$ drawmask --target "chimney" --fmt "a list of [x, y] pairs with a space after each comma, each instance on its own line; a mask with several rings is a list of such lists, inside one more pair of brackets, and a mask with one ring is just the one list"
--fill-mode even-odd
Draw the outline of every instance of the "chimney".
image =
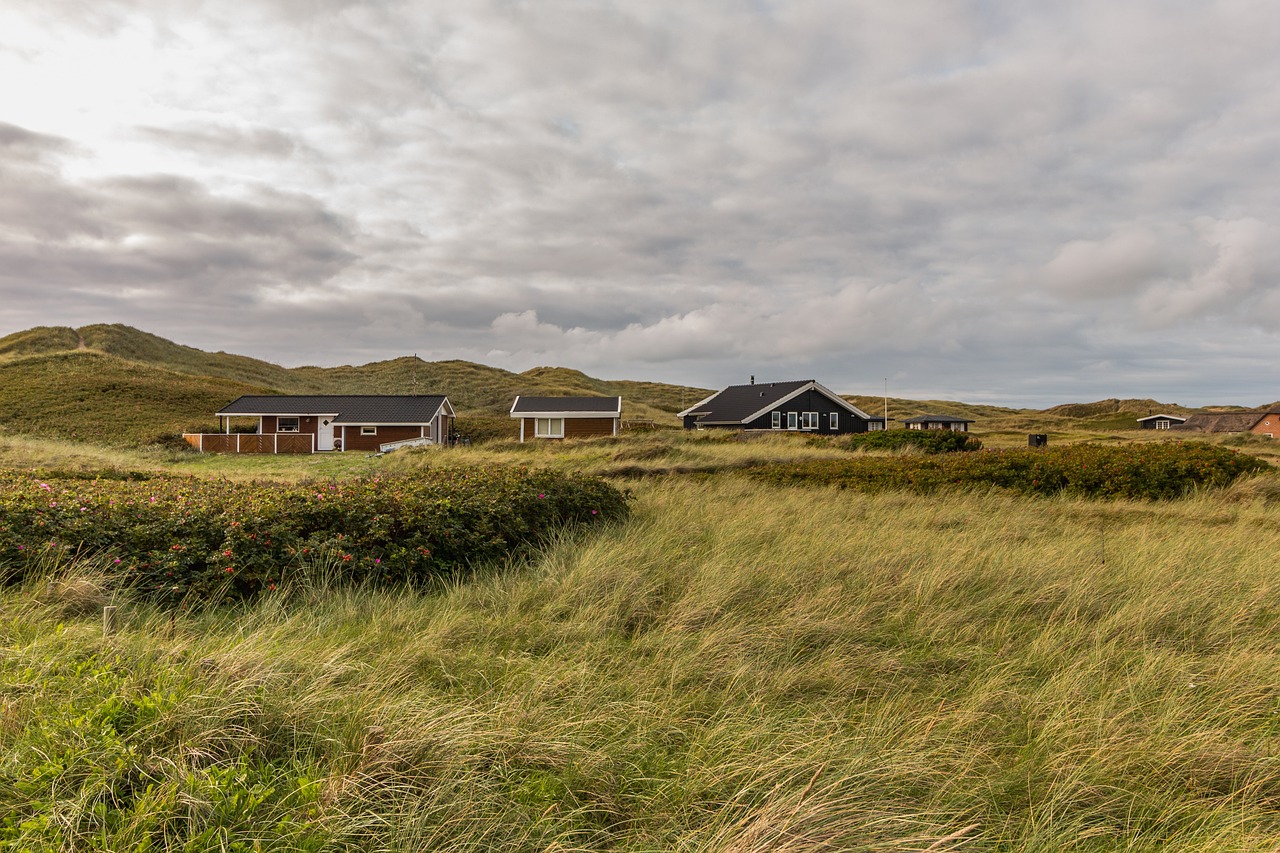
[[750, 375], [750, 384], [753, 385], [755, 384], [755, 379], [754, 375]]

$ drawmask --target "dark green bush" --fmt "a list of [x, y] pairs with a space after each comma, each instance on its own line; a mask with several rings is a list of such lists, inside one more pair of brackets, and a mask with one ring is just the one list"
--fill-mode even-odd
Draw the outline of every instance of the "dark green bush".
[[767, 466], [748, 472], [751, 477], [779, 485], [822, 485], [871, 491], [902, 490], [926, 493], [945, 488], [1001, 487], [1022, 494], [1046, 496], [1062, 493], [1099, 498], [1158, 499], [1178, 498], [1195, 488], [1225, 486], [1242, 475], [1271, 470], [1271, 466], [1257, 458], [1216, 446], [1200, 443], [1165, 443], [1122, 446], [1079, 445], [1049, 449], [1023, 449], [929, 456], [870, 456]]
[[598, 478], [511, 467], [433, 469], [416, 475], [304, 484], [241, 483], [158, 476], [145, 481], [40, 477], [12, 471], [0, 472], [0, 567], [17, 579], [51, 550], [102, 557], [126, 584], [154, 598], [176, 600], [222, 591], [238, 598], [273, 588], [299, 564], [332, 561], [343, 580], [402, 583], [463, 570], [479, 561], [500, 559], [541, 542], [554, 530], [626, 517], [627, 496]]
[[974, 451], [982, 449], [982, 442], [968, 433], [948, 430], [922, 430], [899, 429], [877, 431], [850, 435], [842, 441], [846, 447], [853, 450], [865, 449], [870, 450], [898, 450], [908, 447], [914, 447], [930, 454], [966, 451]]

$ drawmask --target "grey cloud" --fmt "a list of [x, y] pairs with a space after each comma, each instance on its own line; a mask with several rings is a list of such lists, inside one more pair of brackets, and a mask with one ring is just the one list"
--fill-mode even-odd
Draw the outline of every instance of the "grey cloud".
[[[1121, 383], [1216, 388], [1213, 370], [1253, 377], [1241, 364], [1274, 363], [1280, 149], [1277, 145], [1280, 13], [1267, 4], [1086, 3], [1032, 6], [953, 0], [908, 4], [798, 0], [786, 3], [571, 2], [426, 4], [251, 2], [217, 19], [192, 0], [103, 3], [87, 25], [71, 20], [82, 8], [69, 1], [22, 7], [49, 29], [109, 40], [124, 26], [152, 27], [158, 58], [175, 62], [149, 95], [166, 108], [97, 138], [0, 126], [0, 174], [15, 191], [0, 201], [0, 282], [39, 275], [64, 294], [193, 334], [184, 343], [242, 336], [257, 356], [322, 363], [427, 351], [521, 368], [544, 362], [710, 386], [760, 368], [833, 374], [846, 391], [886, 378], [929, 396], [1111, 396]], [[103, 163], [122, 138], [165, 159], [158, 175]], [[1226, 353], [1197, 346], [1244, 330], [1252, 347]], [[143, 315], [120, 294], [148, 289], [154, 313]], [[1178, 339], [1199, 359], [1170, 361], [1161, 346]], [[199, 306], [204, 328], [179, 317], [180, 306]], [[242, 328], [260, 317], [269, 336]]]

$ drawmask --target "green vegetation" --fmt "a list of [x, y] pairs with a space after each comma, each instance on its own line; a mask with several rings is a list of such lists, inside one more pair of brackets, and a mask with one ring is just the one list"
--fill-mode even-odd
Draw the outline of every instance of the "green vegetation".
[[911, 448], [927, 453], [942, 453], [982, 450], [982, 442], [968, 433], [948, 430], [926, 430], [894, 429], [850, 435], [843, 440], [846, 447], [857, 450], [896, 450]]
[[504, 560], [564, 529], [623, 519], [627, 511], [624, 495], [600, 480], [552, 472], [492, 466], [442, 469], [416, 476], [323, 482], [309, 481], [295, 485], [139, 475], [70, 477], [0, 471], [0, 569], [20, 578], [47, 562], [49, 550], [96, 555], [105, 563], [111, 584], [169, 603], [245, 598], [276, 588], [303, 564], [328, 563], [335, 579], [345, 582], [414, 583], [463, 572], [478, 562]]
[[1170, 443], [1121, 446], [1080, 445], [1038, 450], [1010, 450], [937, 456], [857, 457], [846, 459], [773, 464], [750, 472], [756, 479], [774, 484], [835, 486], [866, 491], [907, 491], [926, 493], [947, 489], [999, 487], [1027, 495], [1050, 496], [1061, 494], [1110, 499], [1159, 500], [1181, 497], [1196, 488], [1227, 486], [1242, 476], [1271, 469], [1265, 461], [1221, 447], [1204, 443]]
[[16, 849], [443, 850], [887, 850], [1252, 851], [1280, 844], [1276, 645], [1280, 638], [1272, 569], [1280, 541], [1273, 508], [1248, 487], [1162, 504], [1049, 499], [1034, 506], [1012, 495], [867, 495], [823, 489], [782, 490], [732, 477], [667, 479], [640, 484], [631, 519], [584, 540], [560, 540], [525, 564], [490, 569], [466, 582], [412, 591], [294, 586], [238, 609], [172, 614], [123, 598], [121, 629], [103, 638], [88, 564], [63, 563], [52, 587], [35, 581], [0, 598], [6, 654], [0, 660], [0, 842]]

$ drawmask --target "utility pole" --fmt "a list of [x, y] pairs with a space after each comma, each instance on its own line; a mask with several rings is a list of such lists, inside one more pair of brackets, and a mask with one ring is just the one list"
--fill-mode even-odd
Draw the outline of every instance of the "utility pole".
[[887, 376], [884, 380], [884, 384], [885, 388], [884, 393], [884, 430], [888, 431], [888, 407], [887, 384]]

